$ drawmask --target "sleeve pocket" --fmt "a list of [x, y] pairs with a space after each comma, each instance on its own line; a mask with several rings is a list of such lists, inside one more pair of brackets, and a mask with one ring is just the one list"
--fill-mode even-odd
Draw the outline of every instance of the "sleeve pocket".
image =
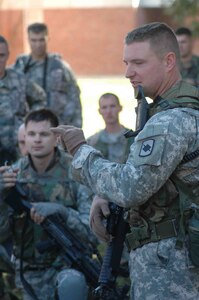
[[168, 132], [168, 129], [169, 125], [165, 122], [163, 125], [159, 124], [154, 125], [150, 124], [145, 126], [144, 130], [139, 134], [135, 140], [134, 161], [134, 165], [137, 166], [143, 165], [160, 166], [162, 161], [162, 157], [164, 152], [166, 136]]

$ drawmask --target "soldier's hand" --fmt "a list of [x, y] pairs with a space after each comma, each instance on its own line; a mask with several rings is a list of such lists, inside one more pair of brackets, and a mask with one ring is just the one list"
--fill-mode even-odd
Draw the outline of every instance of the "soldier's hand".
[[61, 204], [48, 202], [40, 202], [36, 203], [32, 203], [33, 206], [30, 211], [30, 215], [33, 221], [38, 224], [42, 223], [46, 217], [51, 215], [59, 213], [60, 214], [65, 218], [67, 217], [67, 211], [65, 207]]
[[58, 136], [61, 142], [63, 147], [73, 156], [82, 144], [86, 144], [87, 143], [82, 129], [73, 126], [65, 125], [61, 125], [55, 128], [51, 128], [51, 131]]
[[108, 201], [104, 199], [97, 196], [95, 196], [92, 203], [90, 211], [90, 226], [93, 231], [99, 239], [106, 242], [109, 241], [110, 237], [106, 229], [106, 227], [104, 223], [104, 219], [105, 219], [109, 216], [110, 212], [108, 204]]
[[0, 169], [0, 184], [1, 188], [9, 188], [15, 186], [16, 182], [16, 179], [18, 170], [16, 169], [12, 169], [11, 167], [7, 166], [1, 166]]

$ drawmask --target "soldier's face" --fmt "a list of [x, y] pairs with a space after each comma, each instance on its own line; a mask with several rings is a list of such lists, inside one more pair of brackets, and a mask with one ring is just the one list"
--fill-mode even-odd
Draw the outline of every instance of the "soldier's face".
[[124, 62], [126, 65], [126, 72], [125, 76], [130, 80], [131, 84], [134, 88], [140, 85], [144, 88], [145, 96], [149, 97], [153, 99], [158, 95], [162, 94], [163, 87], [165, 86], [166, 70], [167, 69], [166, 64], [165, 58], [161, 59], [153, 49], [148, 41], [142, 42], [134, 42], [129, 45], [124, 45]]
[[27, 151], [25, 141], [25, 128], [23, 124], [22, 127], [21, 125], [18, 131], [18, 145], [21, 155], [26, 155], [27, 153]]
[[99, 102], [99, 112], [103, 118], [106, 124], [112, 125], [119, 122], [119, 113], [122, 109], [122, 108], [118, 103], [116, 99], [112, 96], [108, 96], [110, 97], [102, 97]]
[[33, 158], [40, 158], [51, 157], [54, 152], [55, 148], [57, 144], [57, 140], [55, 136], [50, 130], [52, 126], [49, 121], [43, 121], [39, 122], [29, 121], [26, 127], [26, 131], [25, 140], [27, 151], [31, 156]]
[[192, 43], [192, 39], [188, 36], [183, 34], [184, 35], [179, 35], [175, 36], [177, 37], [178, 45], [179, 43], [180, 54], [182, 58], [186, 58], [186, 57], [191, 55], [192, 53], [192, 47], [193, 47]]
[[47, 49], [47, 46], [48, 38], [45, 32], [36, 33], [32, 32], [29, 32], [28, 36], [29, 40], [29, 44], [31, 49], [31, 53], [33, 57], [33, 58], [38, 59], [45, 57]]
[[6, 44], [2, 43], [0, 43], [0, 72], [4, 72], [6, 65], [9, 55], [8, 48]]

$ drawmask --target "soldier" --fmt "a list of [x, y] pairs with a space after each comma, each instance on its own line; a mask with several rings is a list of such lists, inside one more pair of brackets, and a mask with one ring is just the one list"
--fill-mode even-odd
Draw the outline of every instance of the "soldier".
[[47, 52], [48, 34], [48, 29], [45, 23], [34, 23], [28, 26], [28, 36], [31, 52], [29, 55], [22, 55], [17, 58], [14, 68], [23, 72], [27, 78], [31, 79], [42, 87], [46, 93], [47, 101], [47, 106], [53, 110], [57, 115], [61, 124], [70, 124], [78, 127], [82, 127], [82, 112], [80, 98], [80, 91], [73, 73], [69, 65], [61, 59], [60, 55]]
[[[72, 179], [70, 171], [71, 157], [66, 153], [57, 149], [57, 141], [55, 135], [50, 131], [50, 127], [58, 125], [58, 120], [55, 114], [47, 109], [41, 109], [30, 113], [25, 120], [26, 144], [28, 155], [23, 157], [10, 168], [10, 173], [4, 168], [2, 175], [1, 185], [0, 189], [1, 193], [1, 199], [4, 199], [4, 194], [8, 188], [14, 186], [17, 181], [33, 206], [31, 212], [31, 216], [34, 221], [39, 223], [47, 216], [57, 212], [61, 213], [66, 220], [68, 226], [73, 230], [80, 240], [84, 238], [87, 242], [96, 240], [90, 231], [88, 224], [91, 199], [86, 187], [78, 184]], [[22, 288], [22, 284], [20, 278], [20, 273], [22, 269], [24, 277], [32, 287], [39, 300], [46, 300], [55, 299], [56, 286], [58, 286], [58, 292], [59, 299], [66, 299], [63, 295], [67, 295], [67, 299], [76, 300], [87, 300], [88, 289], [84, 275], [77, 270], [68, 268], [60, 255], [58, 255], [56, 249], [52, 249], [41, 254], [36, 247], [39, 241], [46, 241], [47, 237], [41, 226], [26, 220], [25, 216], [14, 214], [10, 217], [13, 222], [9, 223], [5, 212], [4, 229], [7, 225], [7, 235], [11, 230], [13, 242], [13, 251], [16, 276], [16, 283], [17, 287]], [[24, 300], [32, 299], [27, 292], [27, 290], [23, 290], [23, 294]], [[1, 204], [1, 211], [6, 210], [6, 204]], [[23, 241], [23, 255], [21, 254], [21, 238]], [[24, 265], [20, 267], [20, 255]], [[22, 235], [23, 230], [25, 230], [24, 234]]]
[[180, 71], [183, 79], [193, 85], [197, 87], [199, 87], [199, 56], [193, 54], [193, 40], [192, 33], [190, 29], [185, 27], [181, 27], [176, 30], [176, 35], [178, 42], [180, 50]]
[[21, 124], [18, 130], [18, 146], [20, 154], [20, 155], [24, 156], [22, 155], [27, 155], [27, 151], [25, 143], [25, 126], [24, 124], [25, 123]]
[[128, 157], [129, 151], [130, 146], [133, 142], [131, 138], [127, 139], [124, 137], [124, 133], [130, 129], [125, 128], [119, 121], [119, 113], [123, 110], [117, 95], [110, 93], [104, 93], [99, 99], [99, 112], [103, 118], [105, 123], [105, 129], [101, 130], [87, 139], [88, 144], [101, 151], [104, 157], [109, 160], [120, 163], [124, 163]]
[[111, 201], [124, 208], [129, 209], [127, 219], [130, 225], [131, 231], [126, 237], [130, 252], [129, 260], [131, 284], [131, 299], [139, 300], [148, 299], [159, 299], [163, 300], [174, 299], [199, 299], [199, 253], [198, 249], [199, 241], [199, 186], [198, 182], [199, 174], [199, 140], [198, 136], [199, 128], [199, 90], [193, 86], [181, 80], [179, 68], [179, 60], [180, 56], [178, 43], [174, 32], [166, 23], [154, 22], [138, 27], [127, 34], [125, 40], [123, 60], [126, 65], [126, 76], [134, 87], [141, 85], [146, 96], [153, 100], [149, 113], [150, 117], [130, 148], [130, 152], [126, 164], [116, 164], [103, 159], [100, 152], [87, 145], [81, 129], [63, 125], [57, 128], [52, 129], [62, 140], [70, 153], [74, 156], [72, 163], [72, 172], [78, 181], [89, 186], [98, 197], [92, 203], [90, 218], [91, 225], [96, 234], [103, 239], [108, 240], [109, 236], [104, 226], [103, 217], [109, 215], [108, 201]]
[[9, 56], [9, 51], [8, 44], [6, 40], [3, 36], [0, 36], [0, 121], [0, 166], [7, 160], [11, 162], [17, 160], [17, 131], [20, 125], [23, 121], [24, 117], [27, 112], [28, 108], [35, 109], [39, 107], [39, 105], [44, 105], [45, 101], [45, 96], [41, 88], [31, 81], [27, 81], [24, 75], [16, 71], [11, 68], [6, 68], [6, 64]]
[[[101, 130], [87, 139], [88, 144], [100, 151], [103, 155], [104, 158], [109, 160], [113, 162], [125, 163], [129, 153], [131, 144], [133, 143], [133, 138], [125, 138], [124, 133], [130, 130], [124, 127], [119, 120], [119, 115], [122, 110], [122, 107], [120, 103], [118, 96], [112, 93], [105, 93], [100, 96], [99, 101], [99, 111], [105, 123], [105, 129]], [[121, 263], [126, 274], [128, 274], [127, 267], [128, 256], [128, 252], [126, 247], [124, 247]]]

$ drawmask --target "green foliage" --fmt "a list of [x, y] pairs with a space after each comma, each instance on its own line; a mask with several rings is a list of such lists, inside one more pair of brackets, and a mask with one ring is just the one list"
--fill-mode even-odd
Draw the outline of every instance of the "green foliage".
[[165, 8], [165, 12], [173, 18], [178, 26], [187, 26], [193, 31], [194, 35], [199, 36], [199, 21], [198, 17], [199, 13], [199, 1], [197, 0], [174, 0], [170, 6], [170, 7]]

